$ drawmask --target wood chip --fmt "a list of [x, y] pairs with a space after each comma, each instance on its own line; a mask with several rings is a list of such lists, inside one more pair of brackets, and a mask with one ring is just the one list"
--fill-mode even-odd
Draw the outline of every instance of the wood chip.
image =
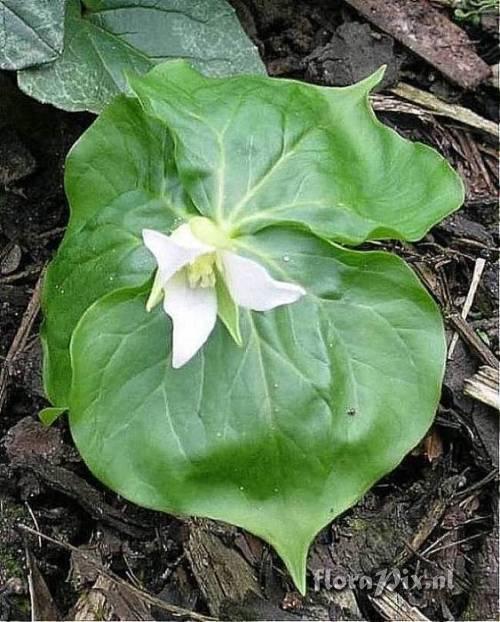
[[491, 77], [491, 69], [478, 55], [466, 33], [450, 20], [446, 15], [435, 8], [426, 0], [393, 0], [389, 2], [380, 2], [380, 0], [344, 0], [370, 22], [399, 41], [438, 70], [451, 81], [466, 89], [473, 89]]
[[10, 274], [15, 271], [16, 271], [20, 264], [22, 257], [22, 251], [18, 244], [11, 243], [6, 246], [6, 248], [0, 251], [0, 274], [5, 275]]
[[62, 619], [57, 607], [44, 579], [37, 566], [36, 562], [28, 548], [26, 551], [26, 556], [28, 571], [28, 580], [31, 608], [31, 612], [32, 620], [50, 620], [54, 621]]
[[404, 620], [410, 622], [430, 622], [428, 618], [421, 613], [416, 607], [412, 606], [401, 596], [398, 593], [387, 590], [386, 589], [380, 597], [369, 597], [372, 604], [385, 620], [396, 621], [400, 621]]
[[59, 492], [74, 500], [92, 517], [109, 525], [121, 533], [140, 539], [145, 537], [148, 533], [148, 529], [136, 519], [129, 517], [119, 509], [107, 503], [103, 493], [95, 488], [74, 472], [59, 466], [52, 465], [47, 460], [35, 455], [25, 455], [22, 461], [12, 463], [12, 467], [17, 471], [22, 472], [28, 471], [34, 474], [50, 488]]
[[471, 378], [464, 381], [464, 392], [471, 397], [500, 411], [500, 398], [499, 375], [498, 371], [492, 367], [488, 366], [482, 366], [476, 374]]
[[[147, 605], [154, 607], [166, 612], [171, 616], [166, 619], [183, 620], [187, 620], [195, 622], [217, 622], [216, 619], [166, 602], [132, 585], [127, 583], [112, 571], [101, 564], [86, 556], [86, 561], [90, 564], [93, 564], [102, 576], [107, 578], [114, 584], [120, 586], [126, 585], [130, 593], [135, 595]], [[24, 532], [41, 538], [61, 548], [76, 554], [85, 556], [78, 548], [68, 543], [51, 537], [27, 526], [21, 523], [17, 525], [19, 530]]]
[[191, 521], [190, 532], [186, 553], [193, 573], [206, 600], [210, 613], [215, 616], [220, 615], [226, 602], [242, 603], [250, 593], [260, 596], [260, 590], [252, 568], [238, 552], [224, 544], [221, 539], [211, 532], [209, 527], [205, 527], [205, 522], [200, 519]]
[[76, 621], [87, 621], [116, 620], [123, 622], [131, 620], [138, 621], [147, 621], [152, 619], [149, 607], [136, 593], [132, 592], [126, 582], [118, 583], [101, 574], [92, 588], [81, 594], [75, 606], [72, 619]]

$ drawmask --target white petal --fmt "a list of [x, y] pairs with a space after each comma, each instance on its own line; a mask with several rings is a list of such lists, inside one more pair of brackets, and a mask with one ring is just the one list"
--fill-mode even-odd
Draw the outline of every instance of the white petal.
[[295, 302], [306, 293], [304, 289], [297, 285], [281, 281], [274, 280], [263, 266], [256, 262], [228, 251], [222, 251], [221, 256], [224, 272], [225, 281], [232, 298], [237, 305], [258, 311], [264, 311], [272, 309], [278, 306]]
[[188, 284], [185, 271], [181, 271], [172, 278], [166, 285], [164, 303], [164, 310], [171, 317], [173, 324], [173, 355], [172, 364], [174, 368], [179, 368], [191, 359], [205, 343], [214, 327], [217, 316], [217, 302], [215, 288], [191, 288]]
[[157, 262], [161, 277], [161, 281], [165, 284], [177, 271], [203, 254], [213, 250], [211, 247], [197, 240], [190, 231], [190, 227], [186, 224], [181, 226], [177, 229], [169, 236], [154, 230], [144, 228], [142, 232], [144, 243], [154, 256]]

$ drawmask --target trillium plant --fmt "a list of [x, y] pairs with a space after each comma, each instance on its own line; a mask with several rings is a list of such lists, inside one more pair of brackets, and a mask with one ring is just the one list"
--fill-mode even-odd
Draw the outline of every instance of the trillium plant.
[[213, 518], [245, 528], [274, 546], [300, 591], [305, 592], [307, 551], [317, 532], [357, 501], [381, 477], [392, 470], [421, 439], [432, 422], [440, 394], [445, 358], [444, 330], [439, 310], [410, 268], [394, 254], [359, 245], [383, 239], [418, 240], [436, 223], [459, 207], [463, 199], [462, 182], [443, 158], [429, 147], [406, 141], [376, 119], [367, 101], [370, 90], [380, 81], [381, 71], [348, 88], [329, 88], [260, 76], [204, 77], [183, 60], [160, 64], [144, 76], [128, 76], [130, 95], [119, 95], [84, 134], [68, 155], [65, 183], [72, 214], [63, 242], [47, 272], [43, 294], [44, 381], [52, 406], [41, 414], [47, 422], [67, 409], [72, 436], [85, 462], [98, 479], [130, 501], [160, 511]]
[[[305, 294], [305, 290], [297, 285], [274, 280], [263, 266], [253, 260], [239, 256], [231, 250], [231, 242], [210, 220], [203, 217], [194, 217], [189, 223], [179, 226], [170, 236], [148, 229], [143, 230], [144, 243], [156, 258], [158, 268], [152, 290], [146, 306], [146, 310], [151, 310], [165, 293], [163, 307], [172, 320], [172, 367], [177, 368], [188, 362], [204, 344], [215, 326], [218, 306], [216, 288], [219, 284], [221, 306], [228, 304], [223, 299], [229, 295], [235, 305], [256, 311], [267, 311], [282, 305], [294, 302]], [[236, 333], [236, 340], [241, 346], [241, 337]]]

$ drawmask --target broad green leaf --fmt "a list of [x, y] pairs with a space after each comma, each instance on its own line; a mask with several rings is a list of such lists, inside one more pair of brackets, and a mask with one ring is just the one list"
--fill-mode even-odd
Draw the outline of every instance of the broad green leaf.
[[384, 253], [347, 251], [298, 231], [271, 229], [240, 241], [240, 250], [258, 259], [277, 277], [303, 284], [308, 294], [299, 302], [268, 313], [241, 313], [242, 347], [238, 347], [220, 323], [202, 351], [184, 367], [175, 371], [170, 364], [170, 322], [160, 308], [148, 314], [145, 310], [146, 291], [124, 289], [104, 297], [87, 310], [75, 330], [71, 346], [73, 381], [70, 403], [70, 425], [77, 447], [95, 476], [129, 500], [157, 510], [212, 517], [244, 527], [273, 545], [285, 562], [300, 591], [305, 591], [305, 564], [308, 547], [318, 531], [357, 500], [379, 478], [392, 469], [421, 438], [431, 423], [438, 400], [445, 359], [443, 326], [437, 307], [402, 260]]
[[42, 298], [44, 317], [42, 340], [44, 347], [44, 379], [46, 392], [55, 406], [66, 407], [71, 378], [69, 343], [73, 330], [84, 311], [97, 299], [108, 292], [121, 287], [138, 285], [149, 280], [154, 266], [150, 253], [143, 246], [141, 234], [143, 228], [151, 227], [166, 231], [191, 209], [188, 199], [183, 198], [173, 167], [171, 142], [164, 127], [157, 121], [142, 114], [137, 102], [122, 97], [112, 104], [82, 137], [68, 157], [66, 168], [66, 190], [72, 211], [65, 239], [47, 272]]
[[199, 211], [236, 235], [255, 232], [270, 225], [289, 224], [302, 227], [340, 243], [358, 244], [368, 239], [391, 238], [414, 240], [422, 237], [431, 226], [459, 207], [464, 199], [462, 183], [445, 159], [428, 147], [405, 140], [377, 121], [368, 103], [368, 93], [381, 79], [380, 71], [358, 84], [345, 88], [326, 88], [292, 81], [250, 76], [221, 80], [205, 78], [183, 61], [162, 64], [144, 77], [131, 77], [129, 82], [148, 112], [168, 125], [176, 144], [176, 164], [182, 183]]
[[[380, 237], [417, 239], [435, 222], [460, 205], [462, 183], [441, 157], [426, 147], [403, 140], [376, 120], [366, 99], [379, 74], [347, 89], [331, 89], [252, 76], [209, 80], [182, 62], [172, 62], [130, 81], [140, 100], [118, 97], [80, 139], [68, 158], [65, 183], [72, 214], [63, 244], [48, 271], [43, 294], [44, 375], [47, 391], [56, 410], [68, 406], [71, 430], [83, 458], [97, 477], [128, 499], [159, 510], [206, 516], [240, 525], [270, 542], [282, 557], [302, 592], [305, 585], [305, 563], [308, 547], [318, 530], [355, 502], [378, 479], [391, 470], [421, 438], [432, 421], [439, 395], [445, 356], [444, 332], [438, 309], [408, 267], [394, 255], [343, 250], [336, 242], [352, 244]], [[195, 215], [208, 216], [220, 229], [216, 235], [232, 237], [232, 250], [260, 262], [278, 279], [303, 286], [307, 293], [299, 302], [262, 314], [237, 309], [217, 271], [219, 317], [216, 328], [196, 357], [181, 369], [171, 368], [171, 323], [160, 305], [149, 314], [145, 308], [156, 265], [140, 238], [143, 227], [168, 232]], [[207, 236], [206, 220], [196, 222]]]
[[0, 0], [0, 69], [7, 70], [16, 70], [52, 61], [57, 58], [63, 49], [64, 27], [64, 0]]
[[127, 89], [123, 71], [129, 70], [142, 74], [161, 61], [171, 58], [186, 58], [206, 74], [220, 76], [238, 73], [266, 73], [255, 47], [245, 35], [231, 6], [224, 0], [120, 0], [67, 0], [64, 53], [52, 64], [20, 72], [18, 76], [20, 88], [34, 98], [70, 111], [85, 110], [99, 112], [117, 94]]

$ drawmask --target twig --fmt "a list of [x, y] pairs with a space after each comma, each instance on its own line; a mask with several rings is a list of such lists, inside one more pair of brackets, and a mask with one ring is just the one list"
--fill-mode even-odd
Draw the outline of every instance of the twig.
[[[25, 504], [37, 530], [40, 531], [40, 528], [38, 522], [34, 513], [28, 502], [26, 500]], [[39, 535], [38, 540], [39, 548], [42, 548], [42, 540], [40, 536]]]
[[477, 355], [483, 363], [497, 369], [499, 368], [499, 361], [470, 325], [463, 319], [459, 313], [452, 313], [446, 317], [452, 324], [469, 346]]
[[[433, 551], [437, 546], [439, 544], [448, 538], [453, 537], [453, 532], [449, 531], [449, 530], [439, 536], [435, 541], [431, 543], [423, 550], [421, 554], [425, 556], [429, 554], [428, 553]], [[455, 540], [453, 540], [454, 544]]]
[[395, 87], [388, 90], [398, 96], [420, 105], [432, 111], [436, 115], [448, 117], [464, 124], [492, 135], [497, 139], [498, 133], [498, 128], [496, 124], [486, 119], [464, 107], [454, 104], [447, 103], [434, 95], [425, 91], [423, 91], [405, 83], [401, 82]]
[[480, 537], [487, 535], [488, 533], [487, 531], [472, 535], [466, 538], [448, 543], [439, 547], [428, 550], [426, 552], [427, 555], [434, 554], [438, 552], [452, 547], [457, 545], [466, 543], [472, 540], [474, 540]]
[[33, 571], [31, 561], [31, 557], [29, 553], [28, 547], [26, 545], [25, 550], [25, 554], [27, 562], [28, 570], [28, 583], [30, 602], [31, 620], [34, 622], [35, 620], [35, 613], [36, 609], [35, 594], [33, 578]]
[[55, 228], [45, 232], [40, 233], [37, 237], [39, 240], [48, 239], [58, 236], [66, 231], [66, 227], [57, 227]]
[[[477, 289], [486, 263], [485, 259], [477, 258], [475, 264], [472, 278], [468, 293], [462, 309], [461, 316], [465, 321], [472, 306]], [[454, 350], [458, 340], [458, 334], [456, 331], [452, 337], [448, 350], [448, 359], [452, 359]]]
[[492, 181], [484, 162], [478, 147], [476, 143], [473, 139], [470, 133], [465, 133], [465, 139], [468, 144], [474, 160], [477, 166], [478, 171], [484, 180], [488, 188], [492, 195], [495, 195], [496, 189]]
[[404, 101], [396, 97], [379, 94], [370, 95], [370, 100], [372, 105], [375, 110], [385, 112], [392, 112], [412, 115], [417, 117], [422, 121], [430, 123], [435, 121], [435, 115], [431, 112], [410, 102]]
[[42, 270], [37, 282], [31, 298], [28, 304], [20, 325], [13, 340], [5, 358], [4, 363], [0, 372], [0, 414], [6, 399], [7, 389], [12, 364], [18, 354], [24, 348], [39, 310], [41, 289], [43, 280], [44, 270]]
[[197, 622], [217, 622], [216, 618], [200, 614], [168, 603], [155, 597], [140, 589], [126, 582], [114, 573], [106, 568], [76, 547], [68, 543], [60, 541], [27, 526], [23, 524], [18, 524], [17, 527], [23, 531], [42, 538], [47, 541], [55, 545], [78, 555], [87, 563], [95, 568], [117, 586], [125, 585], [127, 589], [140, 599], [152, 606], [159, 608], [168, 612], [173, 616], [182, 619], [193, 620]]
[[24, 278], [30, 276], [34, 274], [39, 274], [41, 269], [40, 266], [34, 266], [20, 272], [18, 272], [6, 276], [0, 277], [0, 284], [7, 284]]
[[472, 484], [468, 487], [459, 491], [455, 495], [455, 497], [464, 497], [468, 495], [472, 492], [481, 488], [485, 486], [489, 483], [497, 479], [498, 475], [495, 468], [484, 477], [480, 480]]
[[[405, 542], [406, 548], [402, 550], [400, 554], [395, 559], [395, 565], [400, 566], [408, 562], [412, 553], [416, 554], [434, 530], [439, 524], [450, 502], [449, 499], [438, 498], [434, 500], [431, 506], [417, 526], [416, 530], [409, 542]], [[425, 560], [425, 554], [420, 554]]]

